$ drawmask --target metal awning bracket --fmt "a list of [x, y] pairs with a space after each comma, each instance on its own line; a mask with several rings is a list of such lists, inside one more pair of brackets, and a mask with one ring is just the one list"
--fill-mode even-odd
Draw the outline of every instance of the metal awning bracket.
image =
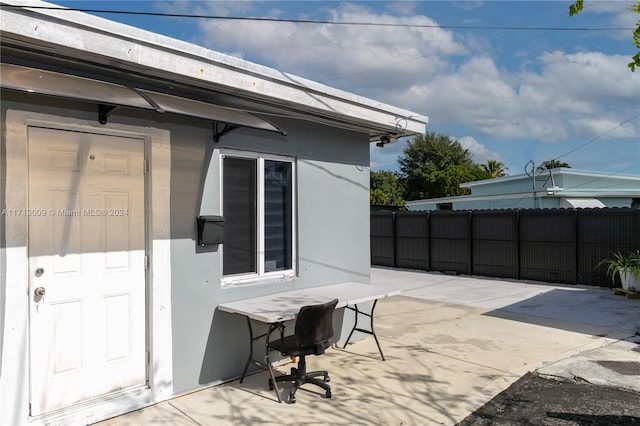
[[222, 136], [240, 127], [237, 125], [223, 124], [213, 121], [213, 139], [215, 143], [219, 142]]
[[98, 120], [100, 124], [104, 125], [108, 122], [108, 118], [109, 116], [118, 106], [99, 104], [98, 109]]

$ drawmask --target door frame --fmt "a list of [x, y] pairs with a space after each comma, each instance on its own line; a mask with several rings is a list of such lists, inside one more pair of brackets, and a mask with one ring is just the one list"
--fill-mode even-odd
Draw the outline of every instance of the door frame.
[[6, 150], [6, 211], [25, 211], [28, 206], [28, 127], [35, 126], [63, 130], [105, 134], [143, 139], [147, 173], [145, 175], [145, 199], [146, 245], [149, 258], [146, 287], [146, 327], [148, 359], [148, 386], [105, 396], [37, 417], [29, 417], [30, 390], [29, 385], [29, 322], [28, 217], [24, 214], [5, 215], [0, 220], [5, 220], [6, 242], [6, 266], [5, 317], [0, 356], [0, 404], [0, 423], [15, 424], [47, 424], [71, 421], [75, 423], [91, 423], [168, 399], [173, 395], [171, 309], [170, 223], [170, 146], [170, 132], [166, 130], [117, 124], [99, 125], [95, 122], [32, 112], [8, 110], [6, 116], [5, 146]]

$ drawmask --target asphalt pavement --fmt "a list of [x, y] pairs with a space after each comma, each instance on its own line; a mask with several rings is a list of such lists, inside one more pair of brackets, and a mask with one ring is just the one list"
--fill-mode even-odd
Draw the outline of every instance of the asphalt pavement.
[[640, 425], [640, 397], [637, 392], [601, 385], [597, 385], [577, 379], [555, 378], [541, 376], [535, 373], [527, 373], [522, 377], [482, 407], [457, 424], [460, 426], [519, 426], [523, 425], [612, 426], [627, 426]]

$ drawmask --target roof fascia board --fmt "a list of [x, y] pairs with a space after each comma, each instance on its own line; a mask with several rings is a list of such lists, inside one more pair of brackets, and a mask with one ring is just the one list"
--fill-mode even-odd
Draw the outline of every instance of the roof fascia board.
[[[410, 206], [420, 204], [434, 204], [446, 202], [462, 202], [471, 201], [494, 200], [504, 199], [525, 198], [529, 198], [534, 196], [533, 192], [529, 191], [528, 192], [524, 192], [508, 194], [486, 195], [476, 196], [473, 195], [445, 197], [439, 198], [416, 200], [406, 202], [406, 206]], [[547, 196], [546, 191], [536, 191], [535, 196]]]
[[614, 173], [614, 174], [609, 173], [588, 171], [576, 169], [566, 168], [559, 169], [553, 169], [558, 171], [557, 175], [569, 175], [590, 177], [597, 178], [601, 178], [621, 180], [625, 180], [640, 181], [640, 176], [635, 175], [623, 174]]
[[486, 185], [493, 185], [508, 182], [523, 180], [529, 180], [532, 178], [525, 174], [520, 174], [522, 175], [517, 175], [501, 177], [497, 178], [491, 178], [478, 181], [474, 181], [470, 182], [462, 183], [459, 186], [462, 188], [469, 188]]
[[640, 190], [635, 191], [631, 190], [625, 191], [613, 191], [599, 192], [603, 189], [599, 188], [598, 191], [561, 191], [554, 194], [549, 194], [546, 190], [542, 191], [530, 191], [506, 194], [484, 195], [477, 196], [471, 195], [455, 196], [438, 198], [407, 201], [405, 205], [410, 206], [425, 204], [436, 204], [446, 202], [486, 201], [487, 200], [498, 200], [520, 198], [529, 198], [533, 197], [544, 198], [565, 198], [569, 197], [580, 198], [624, 198], [640, 196]]
[[606, 188], [596, 188], [598, 189], [586, 190], [574, 190], [570, 189], [559, 191], [556, 194], [563, 197], [601, 197], [599, 198], [608, 197], [631, 197], [633, 198], [640, 197], [640, 189], [636, 190], [631, 189], [625, 190], [614, 190]]
[[[556, 178], [565, 175], [582, 176], [592, 178], [631, 181], [636, 181], [640, 182], [640, 176], [630, 175], [610, 174], [573, 169], [563, 168], [551, 169], [551, 170]], [[459, 185], [462, 188], [471, 188], [479, 186], [496, 184], [521, 180], [530, 180], [531, 176], [524, 174], [519, 174], [517, 175], [508, 176], [497, 178], [493, 178], [470, 182], [463, 183]], [[536, 172], [536, 177], [548, 176], [549, 169]]]
[[[137, 70], [165, 75], [178, 80], [209, 87], [214, 86], [230, 93], [241, 92], [243, 96], [266, 99], [275, 104], [295, 105], [323, 116], [336, 116], [347, 117], [367, 129], [383, 127], [387, 131], [398, 134], [399, 127], [406, 134], [424, 134], [428, 118], [419, 114], [326, 86], [319, 83], [226, 55], [195, 45], [80, 12], [33, 9], [12, 9], [4, 8], [1, 23], [2, 38], [52, 46], [68, 51], [74, 50], [75, 56], [88, 55], [87, 59], [96, 59], [133, 67]], [[58, 6], [49, 3], [36, 1], [15, 1], [4, 4], [27, 6]]]

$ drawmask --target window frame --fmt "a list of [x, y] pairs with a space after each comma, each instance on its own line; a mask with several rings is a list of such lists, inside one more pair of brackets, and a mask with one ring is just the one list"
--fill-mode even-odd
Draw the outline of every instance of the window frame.
[[[257, 204], [256, 215], [256, 265], [257, 272], [250, 272], [227, 275], [223, 275], [224, 249], [224, 242], [221, 246], [221, 261], [220, 265], [221, 281], [223, 287], [234, 285], [275, 281], [290, 280], [297, 276], [297, 166], [296, 157], [247, 151], [226, 149], [220, 149], [219, 154], [220, 198], [220, 210], [225, 216], [224, 203], [224, 159], [228, 157], [256, 161], [256, 200]], [[265, 161], [277, 161], [288, 162], [291, 166], [291, 268], [284, 270], [265, 272]]]

